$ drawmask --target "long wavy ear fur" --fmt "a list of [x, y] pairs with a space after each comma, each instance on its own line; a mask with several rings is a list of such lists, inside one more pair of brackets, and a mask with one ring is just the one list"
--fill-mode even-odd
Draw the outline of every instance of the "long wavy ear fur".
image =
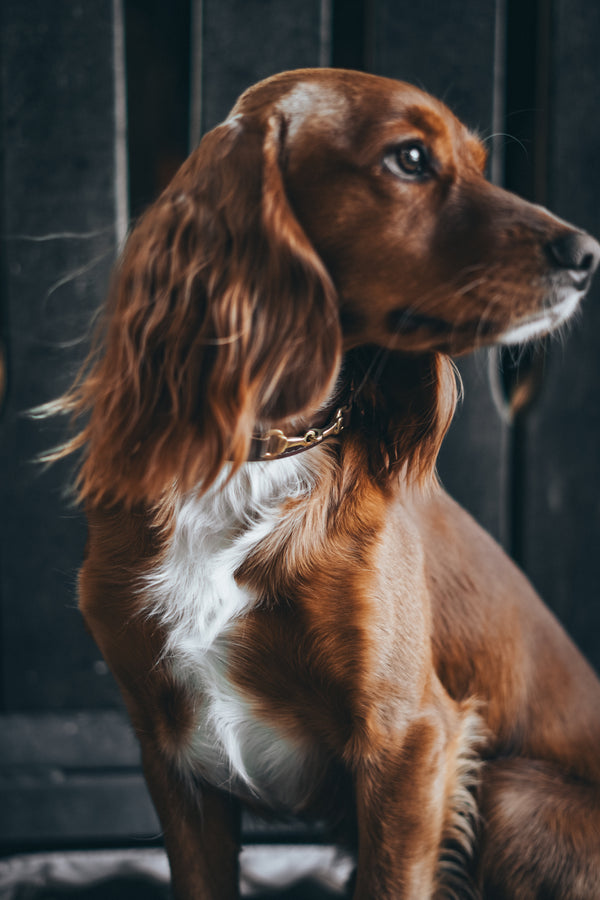
[[318, 406], [332, 387], [339, 366], [341, 338], [335, 290], [326, 271], [288, 205], [279, 164], [286, 124], [275, 114], [264, 125], [241, 115], [211, 131], [131, 234], [114, 277], [103, 334], [89, 366], [62, 403], [77, 416], [89, 411], [89, 422], [62, 452], [85, 448], [78, 484], [80, 498], [126, 501], [155, 500], [175, 482], [183, 489], [212, 483], [228, 459], [236, 469], [246, 458], [256, 422], [282, 421]]

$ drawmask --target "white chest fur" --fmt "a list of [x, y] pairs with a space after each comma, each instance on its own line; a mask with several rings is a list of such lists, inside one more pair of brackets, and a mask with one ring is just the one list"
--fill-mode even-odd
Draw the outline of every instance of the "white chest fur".
[[311, 490], [315, 477], [315, 453], [273, 463], [248, 463], [225, 485], [219, 484], [201, 497], [193, 494], [183, 499], [177, 509], [173, 533], [161, 564], [148, 576], [144, 589], [147, 613], [158, 618], [169, 634], [164, 653], [175, 679], [182, 682], [198, 696], [197, 719], [192, 741], [182, 751], [179, 762], [185, 770], [199, 772], [207, 781], [244, 796], [252, 794], [271, 806], [296, 809], [302, 802], [311, 748], [293, 743], [253, 713], [252, 698], [242, 696], [228, 678], [228, 662], [236, 648], [230, 640], [231, 627], [254, 606], [256, 599], [237, 585], [233, 575], [250, 551], [273, 529], [285, 500]]

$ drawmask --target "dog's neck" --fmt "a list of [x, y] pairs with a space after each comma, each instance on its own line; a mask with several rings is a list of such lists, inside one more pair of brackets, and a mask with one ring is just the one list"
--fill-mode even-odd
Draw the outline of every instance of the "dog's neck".
[[[288, 423], [282, 423], [280, 427], [273, 427], [266, 429], [259, 429], [253, 434], [248, 461], [267, 461], [285, 458], [304, 452], [340, 435], [349, 426], [355, 397], [371, 375], [374, 368], [386, 354], [382, 348], [372, 348], [371, 354], [373, 358], [358, 381], [352, 376], [341, 378], [336, 389], [326, 404], [308, 419], [298, 419]], [[347, 358], [344, 364], [347, 368], [348, 362]]]

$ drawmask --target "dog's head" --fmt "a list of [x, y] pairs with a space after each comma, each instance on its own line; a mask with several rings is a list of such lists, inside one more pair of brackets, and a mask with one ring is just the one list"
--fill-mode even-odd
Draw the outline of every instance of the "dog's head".
[[[300, 77], [283, 76], [284, 89], [269, 125], [280, 129], [280, 163], [291, 208], [329, 272], [338, 293], [346, 346], [370, 342], [413, 353], [427, 348], [462, 354], [481, 344], [518, 342], [547, 333], [570, 316], [588, 287], [600, 256], [597, 242], [546, 211], [490, 184], [485, 178], [486, 152], [479, 141], [442, 103], [410, 85], [364, 74], [320, 71]], [[276, 80], [250, 92], [238, 103], [238, 111], [254, 110], [263, 90], [268, 95], [280, 83]]]
[[83, 494], [154, 498], [174, 481], [182, 487], [212, 482], [228, 459], [236, 466], [245, 460], [254, 429], [312, 414], [333, 391], [343, 356], [373, 345], [399, 352], [396, 357], [422, 358], [427, 372], [408, 372], [409, 379], [430, 379], [434, 353], [463, 353], [483, 343], [518, 341], [542, 334], [567, 319], [585, 292], [600, 256], [598, 243], [545, 211], [490, 184], [483, 175], [487, 156], [480, 142], [440, 103], [412, 86], [365, 74], [324, 69], [283, 73], [253, 87], [240, 98], [228, 120], [210, 132], [132, 233], [116, 273], [100, 358], [70, 399], [76, 409], [92, 408], [91, 420], [78, 441], [88, 447], [82, 471]]

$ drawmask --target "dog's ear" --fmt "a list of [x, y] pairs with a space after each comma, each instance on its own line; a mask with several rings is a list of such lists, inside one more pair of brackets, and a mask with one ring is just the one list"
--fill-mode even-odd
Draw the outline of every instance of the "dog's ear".
[[276, 114], [264, 122], [240, 115], [209, 132], [157, 202], [149, 209], [131, 235], [117, 269], [98, 358], [66, 402], [77, 411], [91, 409], [89, 423], [75, 443], [86, 447], [80, 478], [80, 494], [135, 500], [156, 498], [175, 481], [184, 489], [213, 482], [227, 460], [237, 467], [246, 459], [252, 434], [258, 422], [280, 422], [316, 407], [331, 389], [339, 366], [341, 338], [336, 292], [326, 270], [288, 205], [281, 168], [286, 123]]

